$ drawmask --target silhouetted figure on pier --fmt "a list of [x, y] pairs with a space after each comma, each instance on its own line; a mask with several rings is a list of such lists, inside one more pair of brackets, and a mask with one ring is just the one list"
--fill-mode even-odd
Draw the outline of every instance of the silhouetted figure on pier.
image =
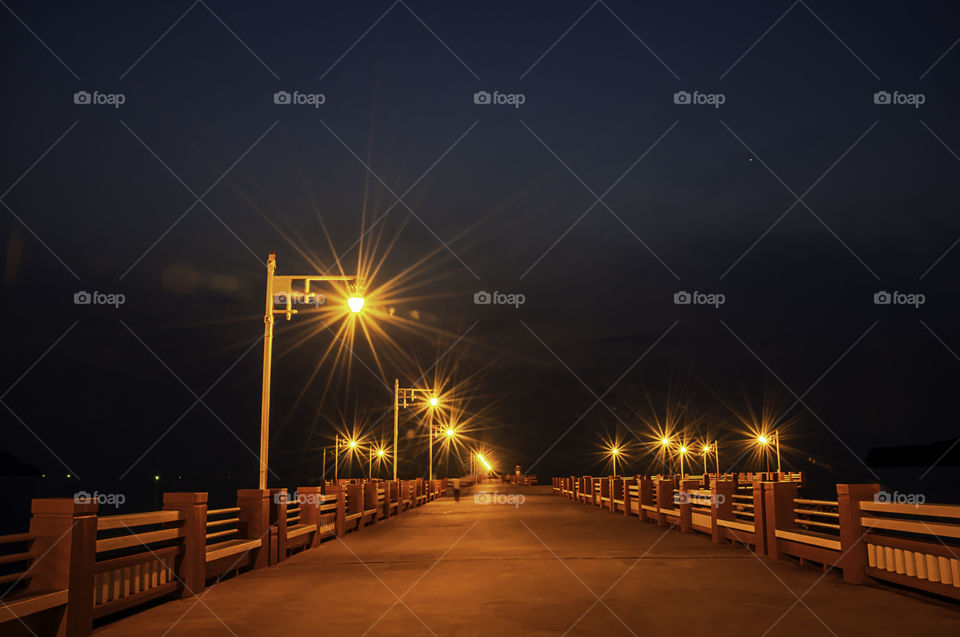
[[459, 502], [460, 498], [461, 488], [461, 480], [458, 476], [452, 479], [452, 488], [455, 502]]

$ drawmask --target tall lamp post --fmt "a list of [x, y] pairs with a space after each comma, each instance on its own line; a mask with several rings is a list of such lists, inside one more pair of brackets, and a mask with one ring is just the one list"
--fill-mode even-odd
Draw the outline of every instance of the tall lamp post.
[[[429, 433], [430, 442], [428, 447], [429, 461], [428, 479], [433, 481], [433, 463], [432, 442], [435, 432], [438, 437], [445, 435], [448, 442], [453, 440], [454, 436], [456, 435], [456, 431], [451, 426], [444, 429], [441, 427], [435, 427], [432, 423], [432, 415], [431, 413], [430, 435]], [[431, 399], [432, 401], [437, 399]]]
[[[354, 452], [362, 452], [363, 449], [356, 440], [348, 439], [337, 434], [335, 437], [335, 452], [334, 456], [335, 466], [335, 474], [334, 479], [338, 481], [339, 461], [341, 447], [345, 449], [347, 453]], [[370, 446], [370, 468], [372, 471], [372, 460], [374, 449]], [[384, 454], [382, 449], [377, 452], [381, 456]], [[361, 477], [362, 475], [362, 463], [361, 465]]]
[[[312, 283], [337, 281], [342, 282], [356, 282], [357, 277], [352, 275], [276, 275], [276, 254], [271, 252], [268, 256], [267, 263], [266, 299], [264, 321], [264, 351], [262, 379], [259, 484], [259, 490], [267, 489], [271, 371], [274, 318], [276, 314], [285, 315], [288, 321], [293, 315], [301, 312], [292, 305], [317, 306], [323, 300], [310, 290]], [[362, 296], [353, 293], [347, 301], [348, 309], [354, 313], [360, 312], [364, 303]], [[302, 291], [294, 291], [293, 281], [303, 281]], [[285, 309], [278, 310], [274, 308], [278, 304], [283, 305]]]
[[684, 457], [688, 451], [688, 447], [681, 445], [678, 450], [680, 458], [680, 479], [683, 480], [684, 478]]
[[663, 463], [664, 473], [667, 469], [667, 456], [669, 452], [669, 445], [671, 444], [671, 440], [667, 437], [663, 437], [660, 441], [661, 449], [663, 456]]
[[712, 444], [708, 443], [704, 443], [702, 447], [702, 453], [704, 460], [704, 474], [708, 474], [707, 463], [707, 459], [710, 454], [714, 455], [716, 462], [716, 474], [718, 480], [720, 473], [719, 467], [718, 444], [716, 440]]
[[[779, 430], [774, 430], [772, 436], [775, 447], [775, 450], [777, 462], [777, 474], [781, 472], [780, 452], [779, 435]], [[770, 436], [761, 433], [757, 438], [757, 442], [764, 448], [771, 443]], [[765, 448], [766, 455], [767, 472], [769, 472], [769, 454]]]
[[[428, 400], [431, 432], [432, 428], [433, 409], [439, 404], [439, 398], [434, 395], [434, 390], [421, 388], [401, 388], [399, 385], [399, 379], [395, 377], [394, 398], [394, 435], [393, 458], [393, 480], [397, 481], [397, 468], [399, 408], [406, 408], [408, 401], [412, 402], [417, 394], [431, 394]], [[429, 436], [430, 470], [430, 479], [432, 479], [432, 435]]]

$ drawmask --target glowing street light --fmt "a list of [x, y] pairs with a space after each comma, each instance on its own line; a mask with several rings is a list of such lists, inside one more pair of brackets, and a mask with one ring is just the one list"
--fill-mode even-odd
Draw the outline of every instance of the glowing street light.
[[613, 476], [616, 477], [617, 475], [617, 469], [616, 462], [617, 464], [617, 459], [620, 453], [620, 449], [615, 446], [610, 449], [610, 452], [613, 464]]
[[363, 309], [364, 305], [364, 298], [360, 296], [351, 296], [347, 301], [348, 308], [354, 313], [359, 313]]
[[440, 401], [433, 389], [417, 388], [400, 388], [399, 379], [395, 377], [394, 396], [394, 436], [393, 459], [393, 480], [397, 480], [397, 465], [399, 410], [401, 406], [406, 407], [408, 400], [412, 402], [416, 394], [432, 394], [426, 401], [429, 406], [429, 445], [430, 465], [428, 479], [432, 481], [432, 460], [433, 414]]
[[453, 437], [455, 433], [455, 431], [451, 428], [446, 430], [446, 435], [449, 437]]
[[[764, 447], [766, 458], [766, 464], [767, 472], [769, 472], [769, 454], [766, 449], [766, 448], [771, 442], [770, 436], [762, 434], [757, 436], [757, 443], [762, 447]], [[777, 473], [779, 474], [781, 470], [779, 435], [779, 430], [774, 430], [772, 437], [775, 448], [777, 463]]]
[[[271, 252], [267, 257], [266, 299], [264, 321], [264, 352], [262, 376], [261, 418], [259, 468], [259, 489], [266, 489], [268, 467], [270, 396], [274, 315], [281, 314], [289, 320], [301, 310], [293, 308], [294, 298], [298, 299], [298, 303], [309, 305], [318, 303], [318, 295], [311, 291], [311, 284], [319, 282], [355, 282], [358, 277], [351, 275], [276, 275], [276, 254]], [[363, 305], [363, 298], [353, 295], [346, 303], [352, 312], [359, 312]], [[302, 291], [294, 290], [293, 281], [302, 281]], [[284, 309], [276, 310], [275, 304], [285, 305]]]
[[714, 455], [716, 462], [716, 471], [717, 479], [719, 479], [720, 473], [719, 463], [718, 446], [717, 440], [712, 443], [704, 442], [701, 447], [701, 453], [704, 459], [704, 474], [708, 474], [707, 463], [707, 459], [710, 454]]
[[492, 467], [491, 466], [483, 456], [482, 454], [478, 453], [477, 455], [476, 453], [476, 458], [483, 464], [488, 471], [492, 471]]
[[683, 445], [679, 446], [680, 464], [680, 475], [681, 481], [684, 477], [684, 457], [688, 451], [687, 447]]
[[[673, 441], [668, 437], [662, 437], [659, 442], [660, 444], [663, 461], [663, 467], [665, 473], [667, 469], [667, 458], [669, 447]], [[671, 472], [672, 470], [672, 462], [671, 464]]]

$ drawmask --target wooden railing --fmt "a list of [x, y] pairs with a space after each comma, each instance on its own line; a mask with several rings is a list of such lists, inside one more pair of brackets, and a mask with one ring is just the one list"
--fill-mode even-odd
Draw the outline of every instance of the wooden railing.
[[863, 538], [867, 550], [868, 564], [865, 573], [874, 578], [955, 598], [960, 598], [960, 506], [867, 501], [858, 503], [861, 513], [860, 522], [866, 533]]
[[554, 482], [554, 494], [650, 522], [676, 525], [682, 530], [710, 535], [714, 542], [728, 541], [746, 546], [754, 553], [776, 559], [792, 558], [842, 572], [844, 580], [854, 583], [888, 582], [960, 600], [960, 505], [891, 502], [878, 484], [837, 485], [837, 500], [804, 498], [798, 492], [804, 482], [802, 474], [780, 474], [776, 482], [763, 482], [764, 475], [746, 475], [684, 477], [642, 476], [596, 478], [591, 476], [560, 478]]
[[33, 634], [57, 634], [65, 628], [64, 613], [69, 593], [66, 581], [56, 583], [52, 573], [44, 573], [33, 568], [41, 551], [50, 549], [50, 543], [33, 532], [0, 536], [0, 623], [0, 633], [8, 622], [15, 622], [17, 626], [22, 625]]
[[[403, 509], [418, 506], [443, 495], [446, 481], [355, 481], [345, 484], [326, 484], [322, 487], [302, 487], [292, 494], [285, 489], [239, 489], [236, 505], [208, 510], [206, 493], [164, 493], [164, 510], [120, 515], [98, 515], [98, 503], [67, 499], [34, 499], [29, 533], [0, 536], [0, 590], [7, 589], [0, 601], [0, 635], [12, 621], [37, 635], [90, 636], [94, 619], [104, 618], [165, 597], [197, 595], [214, 579], [276, 564], [296, 552], [314, 548], [328, 539], [399, 514]], [[399, 506], [404, 493], [408, 507]]]
[[155, 511], [142, 513], [98, 517], [93, 570], [93, 619], [143, 604], [161, 596], [180, 591], [184, 583], [177, 577], [175, 561], [185, 554], [184, 539], [186, 534], [183, 523], [186, 517], [179, 511]]

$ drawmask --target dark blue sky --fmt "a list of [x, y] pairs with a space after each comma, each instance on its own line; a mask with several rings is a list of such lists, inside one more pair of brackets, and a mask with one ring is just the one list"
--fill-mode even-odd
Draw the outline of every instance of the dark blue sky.
[[[734, 447], [742, 435], [728, 406], [791, 405], [789, 465], [800, 470], [829, 465], [834, 481], [871, 478], [861, 459], [875, 445], [920, 443], [956, 437], [954, 389], [960, 374], [956, 281], [960, 258], [957, 206], [960, 136], [957, 119], [960, 19], [945, 3], [682, 3], [577, 2], [225, 3], [10, 3], [0, 15], [5, 64], [0, 171], [4, 314], [3, 419], [3, 448], [25, 462], [61, 474], [60, 459], [89, 482], [112, 481], [195, 401], [210, 385], [229, 372], [148, 454], [127, 480], [187, 472], [196, 488], [227, 475], [243, 485], [253, 479], [258, 431], [260, 350], [252, 347], [262, 330], [263, 259], [275, 249], [283, 274], [310, 266], [266, 219], [332, 266], [319, 215], [339, 251], [360, 237], [362, 209], [374, 220], [403, 195], [382, 223], [386, 238], [400, 237], [384, 266], [385, 279], [427, 255], [440, 276], [420, 291], [435, 297], [398, 308], [450, 337], [396, 336], [424, 368], [476, 322], [449, 357], [462, 357], [460, 375], [483, 366], [480, 403], [491, 403], [486, 442], [542, 475], [599, 469], [584, 453], [605, 434], [648, 434], [649, 405], [683, 404]], [[320, 381], [296, 411], [289, 406], [328, 339], [321, 334], [275, 366], [275, 465], [284, 482], [305, 482], [319, 473], [313, 447], [333, 431], [314, 417], [360, 412], [375, 421], [392, 400], [378, 379], [360, 366], [320, 404]], [[519, 309], [474, 305], [476, 290], [524, 293], [527, 302]], [[77, 290], [124, 293], [121, 309], [73, 305]], [[922, 308], [873, 304], [880, 290], [925, 294]], [[675, 305], [675, 292], [724, 293], [721, 308]], [[73, 103], [77, 91], [124, 95], [121, 107]], [[324, 95], [321, 106], [274, 104], [276, 91]], [[474, 103], [477, 91], [524, 95], [521, 107]], [[922, 106], [875, 103], [876, 92], [924, 96]], [[675, 103], [676, 92], [724, 96], [719, 106]], [[416, 376], [410, 367], [386, 369], [387, 379]]]

